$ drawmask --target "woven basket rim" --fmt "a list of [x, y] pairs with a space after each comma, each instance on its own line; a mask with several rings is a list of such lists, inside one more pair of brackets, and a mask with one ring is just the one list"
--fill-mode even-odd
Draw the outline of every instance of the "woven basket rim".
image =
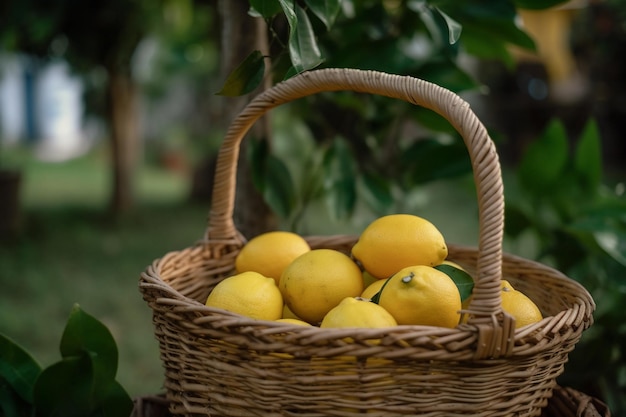
[[[298, 335], [299, 341], [329, 341], [340, 345], [347, 338], [353, 339], [358, 338], [363, 345], [371, 347], [371, 342], [389, 351], [376, 353], [383, 358], [400, 357], [400, 351], [414, 340], [420, 347], [424, 340], [417, 341], [419, 337], [432, 338], [442, 341], [458, 340], [460, 344], [458, 350], [452, 349], [448, 355], [440, 353], [443, 343], [434, 343], [429, 347], [433, 352], [433, 356], [440, 360], [475, 360], [471, 346], [478, 338], [478, 331], [474, 325], [460, 324], [454, 328], [414, 325], [402, 325], [386, 328], [367, 329], [359, 328], [328, 329], [315, 326], [302, 326], [286, 323], [255, 319], [214, 307], [210, 307], [181, 293], [166, 282], [159, 273], [162, 265], [173, 254], [182, 255], [188, 252], [195, 252], [203, 247], [203, 242], [183, 249], [170, 252], [163, 257], [155, 260], [142, 274], [141, 289], [144, 293], [151, 288], [156, 288], [168, 294], [168, 297], [160, 297], [152, 301], [156, 305], [169, 309], [175, 314], [188, 314], [195, 318], [191, 320], [195, 326], [213, 328], [216, 316], [220, 323], [217, 329], [236, 334], [240, 331], [250, 334], [262, 333], [263, 337], [288, 333]], [[541, 263], [512, 254], [503, 252], [503, 264], [510, 262], [523, 265], [532, 270], [551, 274], [554, 279], [560, 280], [569, 287], [571, 292], [577, 292], [577, 299], [575, 303], [556, 314], [544, 317], [541, 321], [514, 330], [512, 334], [512, 349], [507, 356], [526, 356], [537, 350], [559, 344], [559, 329], [565, 322], [571, 322], [573, 317], [580, 320], [586, 327], [592, 324], [592, 313], [595, 308], [593, 299], [582, 285], [555, 269]], [[451, 250], [477, 251], [473, 246], [450, 244]], [[330, 350], [326, 352], [315, 351], [317, 356], [335, 356], [335, 352]], [[254, 348], [260, 351], [269, 350], [261, 344]], [[310, 236], [315, 240], [323, 240], [325, 236]], [[501, 360], [496, 356], [485, 360]], [[459, 356], [462, 350], [466, 350], [464, 355]], [[450, 349], [450, 344], [445, 344], [446, 348]]]

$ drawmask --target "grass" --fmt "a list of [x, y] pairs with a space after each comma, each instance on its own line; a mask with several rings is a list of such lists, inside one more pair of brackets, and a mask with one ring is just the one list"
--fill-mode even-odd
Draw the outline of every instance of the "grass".
[[[60, 358], [58, 347], [66, 320], [74, 303], [104, 323], [111, 331], [118, 345], [119, 355], [118, 379], [132, 397], [158, 393], [164, 381], [157, 343], [154, 337], [150, 310], [141, 297], [137, 286], [140, 273], [155, 259], [170, 251], [182, 249], [194, 243], [204, 233], [209, 206], [190, 204], [187, 200], [187, 178], [151, 165], [142, 166], [138, 179], [138, 206], [136, 210], [114, 221], [104, 211], [109, 193], [107, 159], [103, 152], [97, 151], [86, 156], [63, 163], [44, 163], [33, 158], [26, 152], [13, 152], [11, 156], [23, 170], [23, 228], [18, 238], [0, 246], [0, 330], [27, 349], [42, 365], [47, 366]], [[451, 242], [475, 245], [477, 230], [475, 215], [476, 207], [471, 189], [464, 180], [451, 191], [449, 186], [437, 186], [417, 191], [398, 204], [433, 221]], [[370, 213], [359, 213], [351, 222], [340, 222], [327, 217], [323, 203], [309, 209], [300, 227], [308, 234], [355, 233], [364, 227]]]
[[155, 259], [172, 250], [182, 249], [194, 243], [203, 234], [208, 208], [186, 203], [186, 182], [184, 178], [155, 168], [145, 167], [140, 171], [138, 185], [139, 205], [135, 211], [114, 221], [105, 213], [108, 188], [106, 160], [99, 153], [60, 164], [45, 163], [23, 157], [24, 179], [22, 201], [23, 208], [22, 229], [18, 237], [0, 246], [0, 330], [25, 348], [45, 367], [60, 358], [58, 347], [66, 320], [74, 303], [78, 303], [85, 311], [104, 323], [111, 331], [118, 345], [119, 355], [118, 379], [132, 396], [156, 393], [161, 389], [163, 377], [156, 340], [153, 335], [151, 312], [141, 297], [137, 285], [140, 272]]

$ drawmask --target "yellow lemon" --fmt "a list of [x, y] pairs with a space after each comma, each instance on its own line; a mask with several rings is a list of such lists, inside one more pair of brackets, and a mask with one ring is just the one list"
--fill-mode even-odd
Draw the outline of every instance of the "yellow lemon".
[[287, 319], [299, 319], [289, 308], [287, 305], [288, 304], [284, 304], [283, 308], [282, 317], [280, 318]]
[[[519, 328], [529, 324], [535, 323], [543, 319], [542, 313], [534, 302], [530, 298], [520, 291], [516, 290], [507, 280], [501, 280], [501, 303], [503, 310], [512, 315], [515, 319], [515, 328]], [[470, 295], [463, 303], [463, 309], [467, 309], [472, 298]], [[467, 314], [462, 317], [461, 322], [466, 323], [469, 318]]]
[[369, 285], [365, 289], [361, 294], [361, 297], [366, 299], [370, 299], [380, 291], [387, 280], [383, 279], [384, 280], [377, 280]]
[[466, 272], [464, 268], [458, 264], [452, 261], [448, 260], [444, 260], [440, 263], [443, 265], [448, 265], [456, 268]]
[[288, 307], [298, 318], [313, 324], [319, 323], [328, 312], [346, 297], [354, 297], [360, 295], [363, 290], [363, 279], [360, 269], [352, 259], [341, 252], [330, 249], [316, 249], [305, 253], [294, 260], [284, 271], [279, 282], [279, 288]]
[[398, 326], [396, 320], [382, 307], [365, 299], [352, 297], [346, 297], [339, 304], [328, 312], [324, 317], [320, 326], [322, 328], [344, 328], [348, 327], [371, 328], [377, 328]]
[[416, 265], [422, 265], [435, 266], [441, 264], [448, 254], [447, 246], [441, 233], [431, 222], [418, 216], [406, 214], [394, 214], [381, 217], [369, 224], [361, 234], [352, 249], [352, 256], [359, 261], [367, 272], [379, 279], [388, 278], [403, 268]]
[[366, 288], [373, 283], [377, 281], [379, 279], [373, 276], [369, 273], [367, 271], [363, 271], [362, 273], [364, 285], [364, 288]]
[[277, 284], [285, 267], [301, 254], [310, 251], [310, 246], [304, 238], [297, 234], [291, 232], [281, 231], [274, 231], [261, 234], [253, 238], [244, 245], [235, 260], [235, 268], [238, 273], [249, 271], [257, 272], [267, 277], [275, 278]]
[[418, 265], [408, 267], [399, 271], [390, 278], [381, 293], [379, 304], [389, 312], [400, 325], [426, 325], [453, 328], [459, 323], [461, 304], [460, 294], [454, 282], [448, 275], [430, 266]]
[[216, 285], [207, 298], [206, 302], [206, 306], [219, 308], [257, 319], [274, 321], [281, 318], [283, 307], [283, 299], [274, 279], [266, 277], [256, 272], [244, 272], [239, 274], [228, 277]]
[[306, 326], [311, 326], [311, 324], [298, 319], [292, 318], [282, 318], [275, 321], [279, 322], [299, 325]]
[[502, 283], [502, 290], [501, 294], [502, 300], [502, 309], [511, 315], [515, 318], [515, 327], [518, 328], [535, 323], [543, 319], [542, 313], [534, 302], [522, 292], [514, 289], [508, 282], [503, 280]]

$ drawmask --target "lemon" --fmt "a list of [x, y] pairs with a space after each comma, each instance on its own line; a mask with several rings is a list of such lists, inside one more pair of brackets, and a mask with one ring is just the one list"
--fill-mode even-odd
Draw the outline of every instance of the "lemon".
[[443, 260], [441, 263], [441, 265], [448, 265], [461, 270], [467, 272], [463, 267], [456, 263], [452, 261], [448, 260]]
[[256, 272], [244, 272], [226, 278], [215, 286], [207, 298], [206, 305], [210, 307], [220, 308], [229, 311], [249, 317], [257, 319], [274, 321], [281, 318], [283, 310], [283, 299], [274, 279], [266, 277]]
[[534, 302], [522, 292], [513, 288], [507, 281], [503, 280], [501, 286], [502, 290], [501, 294], [502, 300], [502, 309], [511, 315], [515, 318], [515, 327], [518, 328], [535, 323], [543, 319], [542, 313]]
[[328, 312], [346, 297], [354, 297], [360, 295], [363, 290], [363, 280], [361, 271], [354, 261], [342, 252], [330, 249], [315, 249], [298, 256], [284, 271], [279, 282], [279, 288], [288, 307], [297, 317], [312, 324], [318, 324]]
[[[522, 292], [516, 289], [506, 280], [501, 280], [501, 305], [503, 310], [515, 318], [515, 328], [519, 328], [531, 324], [535, 323], [543, 319], [542, 313], [534, 302]], [[467, 309], [473, 297], [469, 296], [463, 303], [463, 309]], [[466, 313], [461, 322], [466, 323], [469, 318]]]
[[361, 234], [352, 249], [352, 256], [359, 261], [367, 272], [379, 279], [387, 278], [406, 267], [417, 265], [437, 266], [448, 256], [448, 249], [442, 234], [431, 222], [418, 216], [407, 214], [394, 214], [381, 217], [369, 224]]
[[322, 328], [344, 328], [348, 327], [371, 328], [377, 328], [398, 326], [396, 320], [381, 306], [361, 298], [347, 297], [342, 300], [339, 304], [328, 312], [324, 317], [320, 326]]
[[285, 319], [299, 319], [289, 308], [287, 305], [288, 304], [284, 304], [283, 308], [282, 317], [280, 318]]
[[285, 267], [301, 254], [310, 251], [310, 246], [304, 238], [297, 234], [285, 231], [274, 231], [261, 234], [253, 238], [244, 245], [235, 260], [235, 268], [238, 273], [249, 271], [257, 272], [267, 277], [273, 278], [278, 282]]
[[311, 324], [301, 320], [294, 318], [282, 318], [275, 321], [289, 324], [293, 324], [305, 326], [311, 326]]
[[374, 296], [380, 291], [387, 280], [382, 279], [384, 280], [377, 280], [369, 285], [361, 294], [361, 297], [366, 299], [370, 299]]
[[362, 271], [363, 280], [364, 284], [364, 288], [366, 288], [373, 283], [379, 280], [366, 271]]
[[392, 276], [382, 290], [378, 303], [389, 312], [400, 325], [426, 325], [453, 328], [459, 323], [461, 304], [460, 294], [454, 282], [448, 275], [430, 266], [418, 265], [402, 269]]

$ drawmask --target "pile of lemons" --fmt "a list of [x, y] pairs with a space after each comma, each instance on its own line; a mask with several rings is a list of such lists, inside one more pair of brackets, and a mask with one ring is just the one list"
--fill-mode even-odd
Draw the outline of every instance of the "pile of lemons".
[[[418, 216], [407, 214], [394, 214], [377, 218], [365, 228], [349, 254], [332, 249], [312, 249], [303, 237], [291, 232], [275, 231], [259, 235], [245, 244], [237, 256], [235, 264], [236, 273], [217, 284], [206, 300], [207, 306], [226, 310], [257, 319], [328, 328], [350, 327], [377, 328], [401, 325], [423, 325], [453, 328], [466, 319], [460, 312], [471, 302], [471, 294], [463, 295], [448, 269], [438, 267], [446, 264], [456, 270], [465, 272], [459, 265], [447, 260], [448, 250], [444, 237], [430, 221]], [[514, 289], [507, 281], [502, 281], [502, 308], [516, 319], [516, 328], [542, 320], [542, 313], [529, 297]]]

